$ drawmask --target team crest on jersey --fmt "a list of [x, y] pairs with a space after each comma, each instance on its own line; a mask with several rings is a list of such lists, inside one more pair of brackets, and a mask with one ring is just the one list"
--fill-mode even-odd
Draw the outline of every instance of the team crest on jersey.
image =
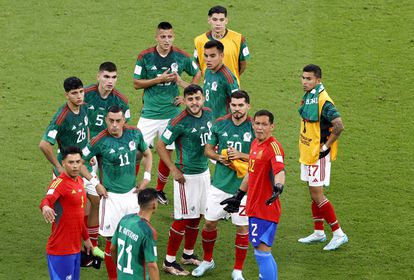
[[136, 144], [133, 140], [129, 142], [129, 145], [130, 151], [136, 150]]
[[171, 65], [171, 71], [174, 72], [178, 72], [178, 64], [175, 62], [174, 61]]
[[251, 140], [252, 136], [250, 132], [245, 132], [247, 133], [244, 133], [243, 137], [243, 141], [246, 142], [251, 142]]
[[218, 85], [216, 81], [212, 83], [211, 88], [213, 91], [217, 91], [217, 89]]

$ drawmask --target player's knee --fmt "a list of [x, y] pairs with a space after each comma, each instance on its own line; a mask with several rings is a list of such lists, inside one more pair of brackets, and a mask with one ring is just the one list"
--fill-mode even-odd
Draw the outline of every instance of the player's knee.
[[207, 219], [204, 225], [204, 229], [208, 231], [211, 231], [216, 229], [217, 227], [217, 221], [209, 221]]

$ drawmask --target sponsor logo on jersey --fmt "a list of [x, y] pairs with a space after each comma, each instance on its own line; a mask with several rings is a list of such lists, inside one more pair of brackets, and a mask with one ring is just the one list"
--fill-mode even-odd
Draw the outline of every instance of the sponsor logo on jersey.
[[136, 149], [136, 144], [132, 139], [129, 143], [130, 152], [131, 151], [137, 150]]
[[192, 133], [197, 132], [197, 129], [195, 128], [193, 128], [191, 132]]
[[95, 109], [93, 105], [92, 105], [88, 107], [88, 109], [93, 110]]
[[171, 71], [174, 72], [178, 72], [178, 64], [175, 62], [174, 61], [171, 65]]
[[251, 140], [252, 136], [250, 132], [245, 132], [247, 133], [244, 133], [243, 137], [243, 141], [247, 142], [251, 142]]
[[115, 153], [115, 150], [111, 148], [110, 152], [108, 153], [111, 154]]
[[56, 130], [53, 130], [49, 131], [47, 135], [48, 135], [48, 137], [55, 139], [58, 131]]
[[213, 82], [211, 86], [212, 91], [217, 91], [218, 84], [216, 83], [218, 82]]
[[157, 67], [155, 65], [151, 67], [151, 70], [156, 71], [157, 69]]
[[76, 130], [77, 128], [74, 124], [72, 127], [72, 130]]
[[225, 132], [221, 135], [224, 137], [228, 137], [228, 136], [227, 132]]
[[316, 178], [315, 177], [313, 181], [314, 183], [319, 181], [318, 180], [317, 178]]
[[119, 150], [124, 150], [126, 148], [124, 147], [119, 147], [118, 151]]

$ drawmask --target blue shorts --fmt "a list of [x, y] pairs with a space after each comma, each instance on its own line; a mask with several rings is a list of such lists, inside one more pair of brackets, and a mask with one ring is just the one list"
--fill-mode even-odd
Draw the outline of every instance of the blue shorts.
[[78, 280], [80, 279], [80, 253], [75, 254], [67, 255], [51, 255], [47, 254], [48, 270], [49, 268], [50, 279], [55, 280], [65, 279]]
[[253, 246], [257, 247], [262, 243], [266, 244], [267, 246], [272, 247], [273, 243], [275, 237], [278, 224], [274, 222], [269, 221], [254, 217], [249, 217], [249, 239]]

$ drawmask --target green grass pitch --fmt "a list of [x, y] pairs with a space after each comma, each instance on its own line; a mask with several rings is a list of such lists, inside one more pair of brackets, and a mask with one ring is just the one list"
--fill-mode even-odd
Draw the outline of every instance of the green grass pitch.
[[[242, 78], [242, 87], [252, 95], [252, 112], [265, 107], [276, 115], [276, 129], [274, 133], [285, 149], [286, 157], [287, 185], [281, 199], [283, 212], [273, 251], [278, 264], [280, 279], [414, 279], [413, 249], [414, 175], [412, 156], [414, 130], [412, 84], [414, 73], [414, 3], [407, 0], [330, 1], [276, 0], [272, 1], [221, 1], [229, 10], [229, 28], [243, 33], [247, 39], [252, 57]], [[39, 150], [38, 143], [53, 114], [64, 101], [62, 83], [64, 78], [73, 75], [79, 76], [86, 85], [95, 81], [98, 64], [108, 59], [119, 66], [118, 89], [129, 97], [133, 116], [131, 124], [136, 124], [141, 106], [141, 93], [132, 89], [132, 74], [137, 53], [154, 44], [155, 27], [161, 21], [170, 21], [175, 29], [177, 46], [192, 54], [194, 37], [208, 29], [207, 12], [210, 7], [220, 3], [208, 1], [105, 1], [31, 1], [12, 1], [0, 0], [0, 114], [1, 234], [0, 279], [48, 279], [45, 246], [51, 227], [43, 222], [38, 206], [51, 177], [50, 166]], [[342, 114], [345, 130], [340, 139], [338, 160], [333, 163], [331, 183], [327, 195], [335, 207], [340, 223], [350, 239], [349, 243], [335, 252], [322, 252], [322, 245], [305, 246], [297, 243], [297, 239], [311, 232], [312, 228], [309, 197], [306, 187], [299, 179], [297, 140], [299, 127], [298, 106], [301, 95], [300, 76], [302, 67], [310, 62], [322, 66], [324, 84]], [[218, 266], [203, 279], [229, 279], [233, 263], [234, 229], [228, 221], [219, 224], [219, 235], [214, 257]], [[158, 232], [160, 267], [165, 253], [172, 210], [171, 204], [158, 210], [152, 222]], [[250, 247], [244, 270], [245, 279], [257, 279], [258, 270]], [[99, 271], [88, 269], [82, 270], [81, 279], [106, 279], [105, 267]], [[202, 255], [201, 245], [198, 241], [195, 253]], [[168, 196], [172, 197], [171, 180], [167, 186]], [[162, 272], [161, 279], [175, 279]]]

